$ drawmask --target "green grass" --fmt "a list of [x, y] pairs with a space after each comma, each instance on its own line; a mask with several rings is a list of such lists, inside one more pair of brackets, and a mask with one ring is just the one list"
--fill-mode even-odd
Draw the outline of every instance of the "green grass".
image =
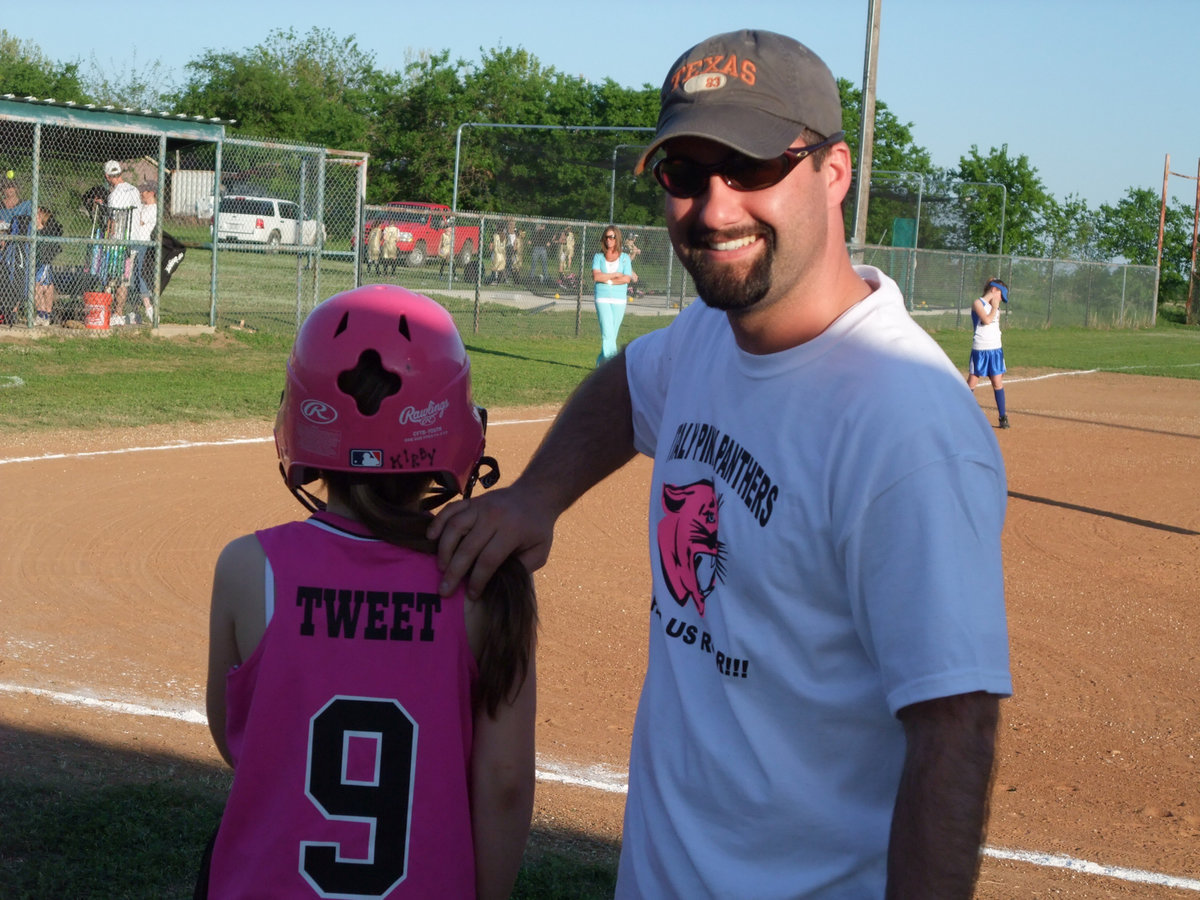
[[[1200, 379], [1200, 328], [1161, 323], [1157, 328], [1134, 330], [1103, 330], [1076, 328], [1032, 329], [1008, 329], [1002, 334], [1007, 368], [1046, 368], [1064, 370], [1086, 370], [1097, 369], [1134, 374]], [[958, 331], [933, 332], [934, 339], [964, 371], [971, 344], [970, 332]]]
[[[109, 900], [162, 900], [191, 897], [204, 847], [219, 822], [231, 781], [230, 773], [193, 764], [174, 765], [159, 757], [141, 761], [151, 777], [137, 780], [51, 775], [32, 780], [0, 777], [0, 895], [7, 900], [35, 900], [94, 897]], [[618, 845], [573, 831], [534, 826], [514, 893], [515, 900], [600, 900], [613, 896]]]
[[[215, 334], [163, 339], [142, 331], [114, 332], [106, 337], [78, 334], [0, 341], [0, 427], [0, 431], [17, 432], [53, 428], [89, 428], [213, 422], [234, 419], [273, 420], [291, 338], [282, 334], [220, 330]], [[494, 333], [472, 335], [468, 311], [457, 314], [472, 359], [476, 402], [488, 407], [559, 404], [593, 368], [599, 344], [592, 316], [581, 337], [573, 337], [574, 317], [569, 314], [508, 313], [505, 321], [490, 323]], [[1192, 379], [1200, 378], [1200, 328], [1162, 324], [1153, 330], [1113, 331], [1076, 329], [1010, 330], [1004, 334], [1006, 359], [1011, 368], [1094, 369]], [[934, 332], [935, 339], [962, 368], [971, 340], [966, 331]], [[667, 324], [666, 317], [627, 316], [621, 340]], [[546, 331], [546, 315], [559, 316], [561, 325]]]
[[73, 785], [67, 782], [27, 783], [0, 779], [0, 885], [0, 893], [8, 900], [36, 900], [53, 897], [127, 898], [132, 900], [191, 897], [202, 852], [222, 812], [225, 791], [206, 790], [164, 779], [145, 784]]
[[[292, 342], [289, 335], [223, 330], [210, 334], [171, 338], [156, 337], [144, 330], [115, 331], [105, 336], [79, 333], [0, 341], [0, 386], [0, 426], [0, 432], [20, 432], [38, 429], [120, 427], [182, 423], [203, 423], [234, 419], [273, 419], [283, 381], [284, 365]], [[506, 329], [511, 336], [471, 335], [459, 316], [472, 359], [475, 399], [484, 406], [517, 406], [560, 403], [594, 367], [599, 335], [567, 338], [535, 333], [520, 324], [526, 316], [514, 315]], [[670, 321], [666, 318], [630, 316], [622, 337], [626, 339]], [[563, 332], [573, 328], [573, 316], [563, 322]]]

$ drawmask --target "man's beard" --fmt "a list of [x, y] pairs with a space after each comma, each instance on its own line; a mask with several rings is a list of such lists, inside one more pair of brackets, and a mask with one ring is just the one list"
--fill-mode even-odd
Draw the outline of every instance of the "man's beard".
[[760, 301], [770, 289], [775, 240], [774, 230], [764, 225], [756, 234], [765, 247], [763, 252], [751, 263], [748, 269], [715, 262], [710, 254], [695, 248], [705, 246], [707, 241], [691, 239], [689, 246], [681, 255], [684, 266], [695, 282], [699, 296], [710, 307], [728, 312], [746, 311]]

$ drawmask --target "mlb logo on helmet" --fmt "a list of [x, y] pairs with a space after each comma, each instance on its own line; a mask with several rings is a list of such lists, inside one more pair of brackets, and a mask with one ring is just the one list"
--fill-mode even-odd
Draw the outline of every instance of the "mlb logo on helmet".
[[383, 464], [383, 454], [381, 450], [375, 449], [352, 449], [350, 452], [350, 466], [353, 468], [381, 468]]

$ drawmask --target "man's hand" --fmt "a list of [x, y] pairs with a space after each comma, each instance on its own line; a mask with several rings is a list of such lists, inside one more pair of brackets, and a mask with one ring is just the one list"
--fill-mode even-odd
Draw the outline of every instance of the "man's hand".
[[508, 488], [498, 489], [473, 499], [451, 502], [438, 513], [427, 534], [430, 539], [438, 541], [438, 562], [444, 576], [439, 589], [442, 596], [449, 596], [465, 578], [468, 597], [477, 598], [499, 566], [512, 554], [531, 572], [543, 566], [549, 556], [556, 514], [543, 510], [519, 484]]
[[446, 597], [466, 578], [467, 595], [476, 599], [500, 565], [512, 554], [531, 572], [543, 566], [549, 556], [556, 519], [594, 485], [629, 461], [635, 455], [631, 403], [623, 350], [581, 382], [556, 419], [523, 473], [511, 487], [494, 490], [475, 498], [448, 504], [437, 516], [427, 532], [427, 538], [438, 542], [438, 563], [444, 576], [439, 591]]

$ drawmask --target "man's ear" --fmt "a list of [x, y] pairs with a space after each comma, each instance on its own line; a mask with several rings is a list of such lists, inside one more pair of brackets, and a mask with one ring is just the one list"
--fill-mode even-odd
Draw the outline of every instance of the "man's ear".
[[825, 174], [830, 195], [831, 205], [841, 206], [848, 192], [853, 179], [853, 166], [849, 146], [843, 141], [830, 147], [821, 166], [821, 172]]

